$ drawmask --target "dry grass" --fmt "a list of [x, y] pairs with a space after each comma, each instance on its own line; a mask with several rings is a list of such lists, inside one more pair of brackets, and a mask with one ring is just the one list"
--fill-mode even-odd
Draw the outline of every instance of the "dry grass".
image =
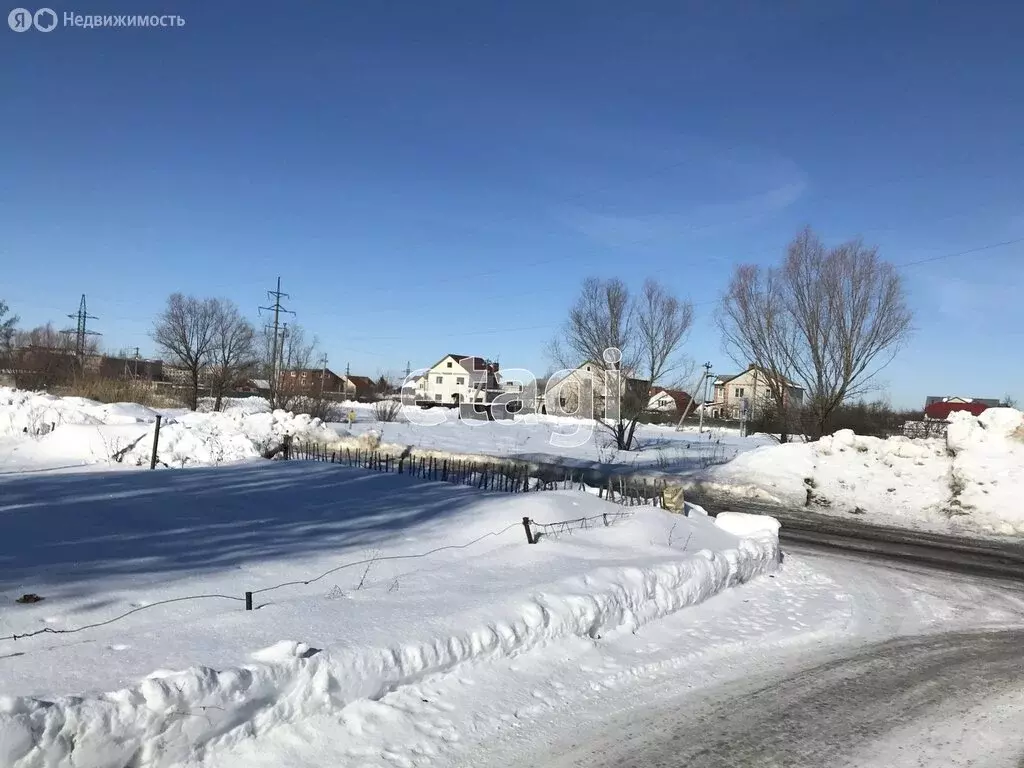
[[180, 401], [166, 393], [157, 391], [145, 382], [136, 381], [93, 378], [86, 378], [66, 386], [56, 388], [54, 394], [81, 397], [104, 403], [129, 402], [156, 408], [178, 407], [182, 405]]

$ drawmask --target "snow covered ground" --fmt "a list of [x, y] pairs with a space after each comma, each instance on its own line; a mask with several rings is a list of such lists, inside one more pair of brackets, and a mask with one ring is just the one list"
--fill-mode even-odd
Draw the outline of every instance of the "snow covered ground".
[[[223, 412], [211, 413], [212, 402], [200, 401], [200, 412], [193, 413], [183, 409], [163, 409], [159, 460], [169, 467], [217, 465], [255, 458], [285, 433], [301, 441], [329, 443], [350, 432], [357, 437], [371, 433], [387, 444], [426, 450], [617, 468], [624, 471], [640, 469], [672, 473], [701, 469], [729, 461], [741, 452], [771, 443], [767, 436], [740, 437], [737, 431], [717, 429], [700, 434], [691, 427], [679, 432], [672, 426], [640, 425], [637, 431], [640, 451], [619, 452], [609, 442], [609, 436], [590, 421], [541, 416], [498, 422], [459, 421], [450, 409], [433, 409], [428, 415], [446, 421], [429, 426], [400, 422], [380, 423], [369, 404], [341, 402], [336, 410], [342, 415], [353, 409], [357, 415], [356, 424], [323, 424], [318, 420], [279, 411], [271, 414], [265, 399], [254, 397], [226, 400]], [[156, 410], [133, 404], [105, 405], [89, 400], [0, 388], [0, 472], [63, 468], [81, 466], [148, 465]], [[111, 458], [124, 452], [119, 462]]]
[[[131, 471], [148, 460], [156, 411], [0, 389], [0, 765], [168, 766], [184, 760], [211, 766], [459, 763], [500, 765], [500, 744], [524, 726], [542, 733], [552, 714], [594, 706], [638, 678], [662, 679], [683, 669], [694, 687], [717, 678], [730, 652], [750, 664], [770, 648], [800, 648], [850, 635], [876, 636], [878, 603], [900, 598], [907, 609], [885, 619], [887, 632], [964, 620], [1011, 621], [1021, 608], [978, 591], [936, 596], [934, 585], [898, 588], [795, 558], [778, 570], [775, 521], [725, 513], [716, 520], [643, 508], [605, 528], [602, 515], [625, 510], [588, 494], [558, 491], [508, 495], [325, 464], [250, 461], [283, 435], [319, 442], [335, 441], [346, 429], [267, 409], [259, 400], [236, 401], [226, 413], [163, 412], [159, 461], [177, 471]], [[942, 504], [966, 513], [956, 520], [1013, 520], [1021, 489], [1021, 414], [1005, 410], [956, 420], [946, 441], [875, 440], [842, 433], [815, 444], [761, 447], [767, 440], [717, 436], [738, 457], [723, 467], [695, 435], [652, 426], [641, 434], [655, 444], [640, 454], [636, 468], [683, 475], [735, 495], [812, 505], [831, 514], [862, 513], [866, 518], [947, 523]], [[554, 419], [508, 424], [380, 425], [365, 406], [352, 430], [358, 436], [377, 430], [386, 442], [468, 453], [606, 463], [618, 460], [598, 443], [551, 451], [551, 436], [569, 426]], [[591, 516], [591, 528], [527, 544], [522, 517], [543, 523]], [[31, 592], [43, 600], [21, 604], [14, 599]], [[245, 592], [253, 592], [255, 610], [245, 611]]]
[[[157, 411], [132, 403], [103, 404], [78, 397], [61, 397], [0, 387], [0, 473], [76, 468], [86, 466], [96, 469], [124, 466], [149, 466]], [[338, 433], [317, 420], [280, 411], [270, 413], [264, 400], [261, 408], [240, 406], [222, 413], [193, 413], [183, 409], [160, 410], [163, 422], [160, 432], [158, 460], [162, 465], [174, 467], [216, 465], [257, 458], [286, 434], [294, 435], [296, 439], [326, 442], [337, 439]]]
[[[625, 509], [575, 491], [487, 495], [474, 489], [307, 462], [268, 462], [187, 471], [33, 474], [0, 478], [0, 562], [4, 562], [0, 626], [0, 765], [155, 766], [220, 749], [290, 722], [332, 712], [474, 660], [514, 657], [540, 645], [594, 639], [617, 628], [634, 629], [777, 567], [777, 526], [771, 518], [682, 516], [651, 508], [632, 508], [633, 516], [603, 527], [602, 514]], [[522, 517], [548, 522], [586, 516], [597, 518], [588, 529], [527, 544]], [[43, 600], [19, 605], [13, 599], [31, 592]], [[254, 591], [254, 611], [244, 611], [244, 592]]]
[[846, 429], [814, 443], [768, 446], [742, 454], [727, 464], [714, 467], [691, 477], [716, 495], [765, 500], [779, 504], [809, 508], [830, 514], [863, 516], [865, 520], [894, 525], [997, 534], [1024, 534], [1024, 414], [1012, 408], [992, 408], [975, 417], [965, 413], [953, 413], [947, 439], [876, 438], [859, 436]]
[[[245, 739], [192, 760], [188, 765], [206, 768], [319, 768], [323, 766], [517, 768], [548, 765], [561, 746], [587, 744], [594, 733], [613, 741], [622, 734], [605, 725], [621, 714], [656, 709], [689, 711], [709, 688], [739, 680], [769, 679], [788, 666], [800, 668], [821, 654], [900, 636], [985, 627], [1019, 626], [1024, 615], [1024, 596], [980, 580], [952, 580], [932, 573], [880, 567], [841, 557], [790, 555], [777, 573], [748, 583], [634, 631], [627, 628], [606, 633], [598, 640], [578, 637], [539, 647], [526, 654], [462, 665], [451, 673], [427, 677], [374, 700], [361, 700], [336, 713], [326, 713], [280, 727], [262, 738]], [[894, 763], [882, 760], [856, 764], [886, 766]]]
[[418, 418], [438, 422], [427, 425], [402, 421], [383, 424], [375, 419], [372, 406], [347, 402], [341, 410], [355, 410], [357, 420], [351, 427], [346, 423], [335, 425], [357, 436], [372, 432], [379, 433], [382, 442], [419, 449], [557, 463], [581, 467], [599, 465], [624, 471], [643, 470], [673, 473], [700, 469], [727, 462], [741, 452], [772, 443], [772, 439], [763, 435], [741, 438], [738, 430], [710, 429], [701, 434], [693, 426], [678, 430], [672, 425], [638, 425], [636, 434], [639, 451], [617, 451], [609, 433], [601, 429], [591, 420], [531, 414], [514, 419], [489, 422], [458, 419], [455, 410], [438, 408], [425, 412], [416, 409]]
[[[1014, 409], [990, 409], [978, 417], [956, 413], [947, 439], [870, 438], [845, 430], [816, 442], [779, 445], [766, 435], [744, 437], [720, 428], [701, 434], [668, 426], [640, 425], [640, 451], [616, 452], [605, 433], [587, 421], [541, 416], [494, 422], [459, 421], [450, 409], [416, 410], [440, 421], [432, 425], [377, 421], [372, 404], [339, 403], [338, 413], [356, 412], [355, 424], [329, 424], [279, 411], [271, 414], [264, 399], [229, 400], [224, 413], [165, 411], [158, 460], [168, 467], [219, 465], [254, 459], [288, 433], [300, 441], [333, 443], [353, 437], [361, 447], [380, 441], [397, 453], [408, 446], [425, 453], [493, 456], [676, 477], [718, 497], [763, 501], [839, 515], [855, 515], [864, 521], [976, 535], [1017, 535], [1024, 531], [1024, 415]], [[148, 465], [156, 411], [133, 404], [104, 405], [79, 398], [60, 398], [0, 388], [0, 473], [87, 466], [97, 469]]]

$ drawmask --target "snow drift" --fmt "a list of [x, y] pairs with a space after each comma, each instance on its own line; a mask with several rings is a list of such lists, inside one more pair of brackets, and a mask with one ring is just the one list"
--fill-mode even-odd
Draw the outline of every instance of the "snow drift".
[[813, 443], [779, 445], [755, 449], [697, 476], [694, 481], [702, 490], [716, 496], [751, 499], [833, 513], [862, 515], [889, 524], [923, 524], [935, 527], [967, 527], [988, 532], [1007, 534], [1024, 533], [1024, 414], [1013, 408], [990, 408], [977, 417], [966, 413], [952, 413], [946, 439], [873, 438], [842, 430]]
[[[0, 388], [0, 436], [6, 448], [0, 462], [14, 469], [116, 463], [141, 466], [149, 465], [154, 425], [158, 411], [132, 403], [104, 404], [81, 398], [52, 396], [47, 394]], [[223, 412], [195, 413], [179, 409], [162, 411], [164, 418], [160, 433], [158, 460], [162, 465], [173, 467], [220, 464], [258, 458], [289, 434], [297, 439], [325, 443], [338, 439], [338, 432], [317, 419], [279, 410], [271, 412], [257, 403], [242, 399]]]
[[[265, 622], [273, 632], [294, 624], [275, 611], [291, 609], [322, 622], [314, 637], [277, 642], [251, 655], [251, 662], [218, 670], [202, 665], [179, 671], [156, 670], [136, 685], [110, 693], [45, 699], [22, 696], [0, 697], [0, 766], [104, 768], [168, 766], [264, 733], [279, 724], [338, 709], [353, 701], [378, 698], [425, 675], [447, 671], [464, 662], [516, 655], [544, 643], [575, 637], [599, 640], [607, 631], [634, 629], [778, 567], [777, 524], [767, 518], [731, 515], [720, 524], [706, 515], [679, 516], [649, 507], [637, 507], [635, 516], [610, 528], [599, 528], [529, 546], [514, 526], [478, 552], [457, 550], [419, 573], [421, 593], [409, 573], [404, 573], [402, 591], [378, 591], [363, 601], [347, 600], [338, 619], [331, 619], [322, 602], [309, 602], [302, 591], [278, 598], [275, 609], [219, 619], [228, 627]], [[555, 492], [483, 498], [466, 510], [467, 534], [529, 514], [551, 518], [609, 509], [608, 503], [584, 494]], [[395, 476], [373, 475], [372, 482], [423, 488]], [[211, 635], [223, 644], [239, 634], [214, 627]], [[341, 628], [322, 623], [341, 620], [349, 642], [330, 641]], [[356, 478], [356, 471], [330, 467], [330, 475]], [[393, 536], [397, 545], [415, 535], [405, 528]], [[152, 637], [152, 628], [143, 625], [141, 638]], [[227, 569], [226, 575], [237, 580], [237, 569]], [[425, 595], [441, 602], [423, 604]], [[438, 617], [438, 605], [451, 615]], [[420, 538], [417, 549], [430, 543]], [[190, 640], [204, 648], [202, 638]]]

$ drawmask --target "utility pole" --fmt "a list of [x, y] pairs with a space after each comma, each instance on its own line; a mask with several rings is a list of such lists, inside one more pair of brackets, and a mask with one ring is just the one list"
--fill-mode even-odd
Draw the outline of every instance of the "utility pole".
[[707, 384], [711, 376], [712, 365], [710, 361], [702, 365], [705, 371], [702, 383], [702, 404], [699, 423], [699, 432], [703, 434], [703, 427], [704, 413], [706, 409], [707, 399]]
[[79, 366], [83, 369], [87, 337], [102, 335], [97, 332], [88, 330], [87, 325], [88, 320], [95, 320], [100, 318], [88, 314], [85, 294], [81, 294], [80, 307], [76, 313], [68, 314], [67, 317], [76, 321], [76, 327], [63, 330], [60, 332], [67, 335], [75, 334], [75, 353]]
[[324, 383], [326, 375], [328, 357], [326, 353], [324, 353], [321, 360], [322, 364], [322, 370], [320, 384], [320, 398], [323, 399], [324, 389]]
[[411, 361], [407, 361], [407, 365], [405, 371], [405, 381], [409, 381], [408, 380], [411, 374]]
[[350, 370], [350, 364], [348, 363], [346, 363], [346, 377], [348, 377], [351, 375]]
[[[284, 323], [282, 326], [280, 333], [280, 342], [278, 350], [279, 358], [278, 362], [280, 371], [284, 371], [285, 367], [285, 349], [287, 336], [288, 324]], [[288, 360], [289, 366], [291, 362], [291, 356], [289, 353]]]
[[[273, 312], [273, 331], [270, 367], [270, 386], [272, 395], [278, 390], [278, 369], [279, 349], [278, 344], [280, 313], [286, 313], [292, 315], [296, 314], [281, 305], [281, 298], [290, 298], [289, 294], [281, 292], [281, 279], [278, 275], [276, 290], [267, 291], [268, 299], [273, 299], [273, 303], [269, 306], [260, 306], [258, 309], [260, 313], [264, 311]], [[283, 351], [283, 340], [281, 347]]]

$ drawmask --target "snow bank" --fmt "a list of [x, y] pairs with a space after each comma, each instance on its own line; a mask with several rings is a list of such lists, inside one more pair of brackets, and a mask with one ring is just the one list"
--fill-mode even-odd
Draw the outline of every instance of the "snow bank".
[[[267, 413], [271, 410], [267, 399], [259, 396], [252, 396], [243, 398], [223, 398], [221, 406], [222, 412], [238, 411], [245, 414]], [[200, 398], [197, 404], [199, 412], [213, 412], [213, 408], [216, 402], [215, 398]]]
[[[116, 637], [120, 647], [152, 645], [157, 636], [163, 649], [180, 642], [187, 653], [211, 657], [211, 648], [283, 630], [309, 635], [270, 644], [244, 664], [155, 671], [137, 684], [110, 693], [42, 699], [24, 696], [0, 697], [0, 765], [93, 768], [153, 768], [173, 765], [260, 735], [278, 725], [337, 710], [358, 699], [377, 699], [398, 687], [469, 661], [505, 657], [569, 637], [598, 641], [608, 632], [633, 629], [777, 568], [778, 541], [770, 522], [675, 515], [651, 507], [636, 507], [633, 518], [529, 545], [516, 521], [527, 515], [544, 522], [620, 508], [586, 494], [566, 492], [485, 496], [465, 488], [457, 491], [472, 502], [460, 513], [459, 524], [446, 515], [428, 530], [404, 523], [378, 545], [388, 552], [425, 551], [440, 542], [451, 544], [452, 530], [468, 538], [493, 529], [505, 531], [470, 548], [438, 553], [425, 563], [379, 563], [364, 590], [326, 600], [300, 583], [274, 595], [266, 607], [250, 612], [185, 608], [190, 632], [179, 640], [161, 624], [140, 623], [133, 634], [132, 622], [156, 621], [156, 614], [135, 614], [123, 624], [91, 631], [93, 643], [55, 644], [45, 636], [18, 641], [29, 674], [42, 675], [35, 652], [46, 652], [46, 665], [83, 658]], [[336, 500], [338, 488], [353, 488], [368, 509], [357, 520], [380, 522], [403, 488], [413, 500], [436, 488], [452, 494], [451, 487], [315, 464], [313, 493]], [[203, 474], [206, 492], [240, 508], [249, 502], [210, 475], [251, 472], [238, 469], [173, 474], [174, 479]], [[292, 572], [261, 557], [243, 574], [249, 584], [267, 567], [275, 582], [309, 572], [314, 563], [305, 555]], [[187, 513], [165, 493], [151, 498], [146, 518], [169, 516], [165, 529], [178, 531]], [[289, 463], [261, 465], [264, 483], [244, 482], [255, 498], [296, 473]], [[223, 576], [212, 574], [198, 590], [230, 592], [239, 588], [239, 568], [225, 563]], [[155, 598], [163, 580], [133, 594], [125, 592], [140, 581], [136, 575], [118, 589], [121, 599]], [[98, 525], [116, 528], [117, 499], [109, 500], [92, 515]], [[296, 513], [309, 515], [313, 502], [288, 488], [280, 492], [294, 497]], [[279, 532], [257, 525], [251, 535], [272, 540]], [[56, 599], [33, 609], [56, 615]], [[139, 546], [158, 548], [159, 530]], [[402, 588], [383, 587], [401, 579]]]
[[1024, 415], [1019, 410], [1007, 408], [990, 408], [977, 417], [961, 412], [951, 414], [947, 435], [948, 448], [954, 454], [951, 467], [952, 503], [956, 511], [967, 515], [999, 533], [1011, 534], [1024, 532]]
[[1024, 414], [1015, 409], [990, 408], [977, 417], [964, 413], [952, 413], [947, 439], [876, 438], [857, 435], [844, 429], [813, 443], [779, 445], [755, 449], [695, 477], [695, 483], [708, 493], [844, 514], [862, 514], [890, 524], [923, 524], [940, 527], [965, 526], [997, 533], [1024, 533], [1024, 444]]
[[156, 412], [144, 406], [131, 403], [104, 404], [83, 398], [73, 397], [58, 397], [38, 392], [30, 392], [0, 386], [0, 437], [24, 435], [35, 436], [45, 434], [58, 427], [66, 424], [89, 425], [119, 425], [151, 422], [155, 420]]
[[772, 517], [764, 515], [758, 515], [726, 511], [718, 514], [715, 519], [717, 525], [725, 531], [744, 538], [751, 537], [766, 536], [770, 539], [777, 540], [780, 528], [780, 524], [778, 520]]
[[646, 568], [599, 569], [586, 578], [567, 581], [563, 592], [538, 593], [520, 604], [519, 612], [429, 643], [396, 644], [373, 650], [323, 652], [302, 642], [285, 641], [252, 655], [256, 663], [222, 671], [201, 667], [179, 672], [156, 672], [136, 687], [88, 699], [68, 697], [49, 702], [20, 698], [0, 698], [0, 765], [69, 765], [81, 768], [108, 768], [164, 766], [183, 761], [209, 747], [257, 736], [278, 724], [304, 718], [327, 709], [338, 709], [357, 699], [377, 699], [397, 687], [475, 659], [511, 655], [547, 641], [573, 636], [600, 639], [602, 633], [621, 628], [631, 629], [695, 603], [772, 568], [778, 545], [762, 538], [741, 541], [736, 549], [719, 552], [704, 549], [684, 561]]
[[[215, 465], [261, 457], [270, 449], [280, 444], [286, 435], [293, 436], [296, 440], [326, 443], [337, 439], [339, 434], [318, 419], [305, 415], [297, 415], [283, 411], [249, 413], [241, 409], [233, 409], [226, 412], [192, 413], [180, 417], [160, 429], [158, 461], [167, 466]], [[148, 464], [152, 447], [143, 441], [127, 454], [125, 461], [137, 464]]]
[[[5, 451], [0, 452], [0, 463], [16, 469], [32, 469], [37, 467], [119, 463], [131, 466], [149, 466], [156, 410], [132, 403], [104, 404], [78, 397], [57, 397], [47, 394], [0, 388], [0, 439], [5, 439]], [[232, 401], [224, 412], [165, 411], [160, 436], [158, 459], [162, 465], [174, 467], [221, 464], [259, 457], [289, 434], [301, 441], [327, 443], [338, 439], [338, 432], [317, 419], [278, 410], [271, 413], [260, 397]]]

